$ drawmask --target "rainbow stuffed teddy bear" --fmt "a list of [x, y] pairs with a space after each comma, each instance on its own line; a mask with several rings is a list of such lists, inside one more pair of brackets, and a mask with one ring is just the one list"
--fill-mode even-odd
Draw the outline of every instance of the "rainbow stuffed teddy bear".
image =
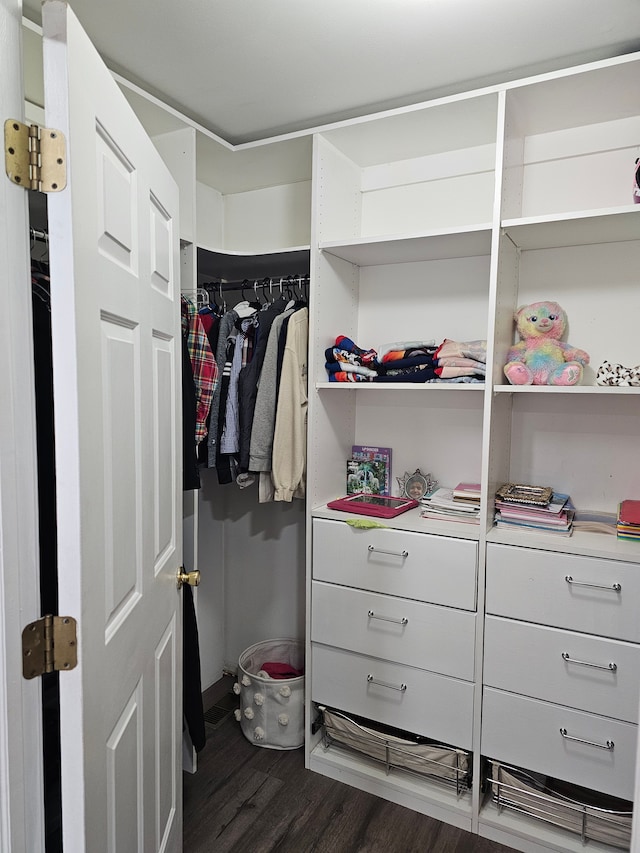
[[565, 331], [567, 319], [564, 311], [556, 302], [544, 301], [534, 303], [520, 308], [515, 312], [514, 317], [521, 340], [510, 348], [504, 368], [504, 372], [510, 384], [517, 385], [543, 385], [570, 386], [580, 384], [583, 373], [583, 367], [589, 363], [589, 354], [560, 340]]

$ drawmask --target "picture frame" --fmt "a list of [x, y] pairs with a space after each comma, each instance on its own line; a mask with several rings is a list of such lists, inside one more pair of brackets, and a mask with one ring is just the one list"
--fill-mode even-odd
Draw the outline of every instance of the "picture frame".
[[418, 468], [412, 473], [405, 471], [403, 477], [397, 478], [400, 492], [401, 495], [409, 499], [419, 501], [427, 495], [432, 493], [438, 486], [438, 481], [429, 473], [425, 474]]
[[551, 499], [553, 492], [552, 487], [539, 487], [526, 484], [504, 483], [496, 492], [496, 497], [508, 502], [522, 503], [535, 505], [546, 506]]

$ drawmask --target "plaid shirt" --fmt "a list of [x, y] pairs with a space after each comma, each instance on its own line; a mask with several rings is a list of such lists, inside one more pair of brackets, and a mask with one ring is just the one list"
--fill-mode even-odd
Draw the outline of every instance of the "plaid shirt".
[[207, 422], [212, 398], [218, 382], [218, 368], [201, 320], [197, 312], [195, 305], [183, 296], [181, 300], [182, 331], [187, 340], [187, 344], [191, 362], [196, 392], [196, 429], [195, 440], [196, 446], [207, 434]]

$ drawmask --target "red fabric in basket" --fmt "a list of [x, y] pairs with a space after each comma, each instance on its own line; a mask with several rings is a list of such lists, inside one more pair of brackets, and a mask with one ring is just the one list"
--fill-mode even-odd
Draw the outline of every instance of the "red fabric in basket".
[[287, 664], [278, 662], [266, 662], [262, 665], [261, 669], [274, 679], [282, 679], [298, 677], [304, 674], [304, 670], [298, 670]]

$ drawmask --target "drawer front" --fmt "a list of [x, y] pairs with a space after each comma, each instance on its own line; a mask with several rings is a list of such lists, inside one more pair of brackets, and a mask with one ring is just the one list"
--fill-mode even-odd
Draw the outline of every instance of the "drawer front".
[[476, 604], [476, 588], [477, 542], [391, 529], [378, 529], [364, 530], [353, 528], [344, 522], [316, 518], [313, 522], [313, 579], [474, 611]]
[[[637, 729], [635, 725], [492, 689], [486, 687], [483, 694], [482, 754], [487, 757], [516, 765], [528, 770], [548, 775], [627, 800], [633, 800]], [[612, 748], [606, 748], [607, 740], [613, 744]], [[574, 737], [589, 743], [568, 739]], [[564, 738], [560, 731], [566, 731]]]
[[616, 718], [633, 723], [638, 723], [638, 698], [640, 694], [640, 646], [613, 640], [493, 617], [487, 617], [485, 631], [484, 683], [490, 686], [582, 710]]
[[490, 543], [487, 547], [487, 612], [516, 619], [640, 643], [640, 621], [637, 610], [637, 603], [640, 599], [640, 572], [637, 565], [616, 561]]
[[314, 581], [312, 587], [312, 611], [311, 634], [313, 641], [471, 681], [474, 675], [475, 613], [347, 588]]
[[[474, 684], [470, 683], [314, 643], [312, 647], [312, 667], [311, 688], [313, 701], [335, 707], [341, 710], [462, 748], [471, 750]], [[397, 689], [406, 684], [406, 690]]]

